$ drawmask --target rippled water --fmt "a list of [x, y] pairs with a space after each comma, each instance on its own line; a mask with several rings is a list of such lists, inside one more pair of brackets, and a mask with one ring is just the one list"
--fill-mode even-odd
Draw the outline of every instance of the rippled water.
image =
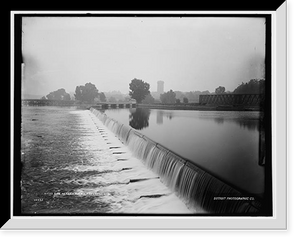
[[180, 214], [192, 213], [181, 200], [164, 185], [156, 175], [145, 167], [141, 161], [134, 157], [128, 149], [109, 131], [103, 125], [90, 111], [72, 108], [52, 107], [22, 107], [22, 124], [21, 151], [23, 167], [21, 179], [22, 214], [69, 214], [86, 213], [93, 214], [136, 213], [141, 214], [145, 213]]

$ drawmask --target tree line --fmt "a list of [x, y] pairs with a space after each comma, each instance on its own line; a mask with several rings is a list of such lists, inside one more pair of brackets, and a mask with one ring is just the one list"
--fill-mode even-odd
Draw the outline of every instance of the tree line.
[[[96, 101], [106, 102], [106, 97], [104, 93], [103, 92], [99, 92], [95, 85], [89, 82], [84, 85], [76, 86], [75, 92], [74, 94], [75, 100], [84, 103], [93, 103]], [[51, 92], [47, 95], [42, 97], [41, 99], [56, 100], [71, 100], [70, 94], [66, 93], [65, 89], [62, 88], [55, 91]]]
[[[154, 104], [154, 103], [173, 104], [178, 104], [182, 103], [186, 104], [190, 102], [197, 102], [200, 94], [212, 94], [208, 91], [192, 91], [188, 92], [174, 91], [172, 89], [160, 95], [160, 99], [158, 100], [154, 99], [150, 92], [150, 84], [140, 79], [134, 78], [129, 84], [129, 97], [136, 100], [137, 103]], [[95, 85], [89, 82], [84, 85], [80, 85], [76, 87], [74, 95], [76, 101], [83, 103], [106, 102], [107, 98], [103, 92], [99, 92]], [[261, 79], [259, 80], [255, 79], [251, 79], [249, 82], [240, 84], [233, 92], [226, 91], [225, 87], [221, 86], [217, 87], [214, 93], [217, 94], [231, 93], [238, 94], [261, 94], [265, 92], [265, 80]], [[42, 99], [57, 100], [71, 100], [70, 94], [66, 93], [65, 89], [62, 88], [55, 91], [51, 92], [47, 95], [42, 97]], [[117, 101], [112, 95], [108, 101], [113, 102]]]
[[47, 95], [42, 97], [41, 99], [56, 100], [64, 100], [68, 101], [71, 100], [70, 95], [71, 94], [66, 93], [65, 89], [61, 88], [56, 91], [51, 92]]
[[76, 100], [87, 103], [92, 103], [97, 99], [102, 102], [106, 102], [106, 97], [104, 93], [103, 92], [99, 92], [95, 85], [91, 83], [86, 83], [84, 86], [82, 85], [76, 87], [74, 96]]
[[[190, 101], [194, 102], [198, 102], [199, 98], [199, 95], [204, 94], [212, 94], [208, 91], [193, 91], [189, 92], [173, 91], [172, 89], [160, 95], [160, 100], [155, 100], [152, 96], [149, 90], [150, 86], [149, 84], [139, 79], [133, 79], [129, 85], [130, 91], [129, 93], [131, 97], [137, 101], [137, 103], [154, 104], [154, 103], [171, 104], [180, 104], [181, 102], [185, 104], [190, 102]], [[263, 94], [265, 91], [265, 79], [251, 79], [249, 82], [243, 83], [238, 86], [233, 92], [227, 91], [224, 86], [220, 86], [216, 88], [214, 94], [223, 94], [227, 93], [240, 94]]]

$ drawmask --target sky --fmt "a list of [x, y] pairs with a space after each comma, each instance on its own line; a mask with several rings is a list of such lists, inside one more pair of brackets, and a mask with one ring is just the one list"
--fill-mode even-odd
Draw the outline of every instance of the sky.
[[163, 80], [165, 92], [169, 90], [186, 92], [200, 90], [213, 92], [219, 86], [224, 86], [227, 91], [232, 91], [240, 84], [254, 78], [260, 79], [264, 77], [265, 42], [265, 18], [204, 17], [60, 17], [23, 17], [22, 26], [22, 52], [24, 63], [22, 86], [22, 93], [44, 95], [63, 87], [68, 92], [75, 92], [75, 87], [90, 82], [96, 85], [99, 92], [120, 91], [128, 95], [130, 81], [135, 78], [140, 79], [150, 84], [150, 92], [157, 91], [157, 81]]

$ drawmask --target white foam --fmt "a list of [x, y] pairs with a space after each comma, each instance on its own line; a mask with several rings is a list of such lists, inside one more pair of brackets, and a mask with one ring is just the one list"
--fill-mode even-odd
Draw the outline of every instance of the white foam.
[[76, 195], [87, 196], [92, 196], [96, 202], [102, 202], [109, 203], [109, 213], [147, 213], [186, 214], [191, 212], [181, 200], [169, 189], [161, 182], [157, 175], [148, 169], [141, 160], [135, 158], [128, 148], [110, 131], [101, 122], [95, 115], [88, 111], [71, 111], [80, 115], [81, 121], [81, 129], [87, 129], [89, 132], [89, 136], [82, 136], [77, 141], [79, 148], [87, 153], [89, 159], [88, 163], [76, 164], [69, 165], [63, 169], [80, 172], [91, 171], [98, 171], [99, 173], [88, 175], [82, 178], [65, 180], [66, 183], [73, 183], [83, 186], [75, 191]]

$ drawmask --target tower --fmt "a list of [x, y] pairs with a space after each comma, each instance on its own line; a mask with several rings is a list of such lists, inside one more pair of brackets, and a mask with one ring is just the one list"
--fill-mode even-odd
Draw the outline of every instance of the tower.
[[157, 84], [157, 92], [159, 95], [164, 93], [164, 81], [158, 81]]

